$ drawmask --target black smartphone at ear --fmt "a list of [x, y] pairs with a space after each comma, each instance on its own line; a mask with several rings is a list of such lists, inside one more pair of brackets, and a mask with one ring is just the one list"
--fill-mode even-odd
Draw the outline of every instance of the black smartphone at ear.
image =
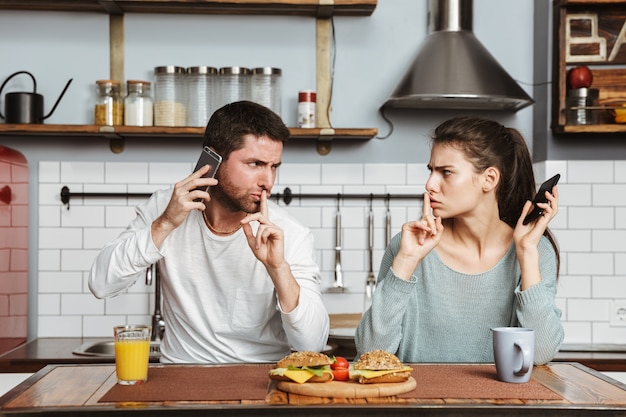
[[[195, 172], [199, 169], [205, 165], [209, 165], [211, 168], [207, 173], [203, 175], [203, 178], [213, 178], [215, 175], [222, 161], [222, 157], [216, 152], [206, 145], [203, 149], [198, 161], [195, 167], [193, 172]], [[209, 187], [206, 187], [205, 191], [207, 191]]]
[[560, 174], [556, 174], [556, 175], [544, 182], [541, 186], [539, 190], [532, 201], [533, 205], [533, 210], [524, 218], [523, 224], [525, 225], [537, 219], [543, 214], [544, 210], [536, 205], [539, 203], [547, 203], [548, 201], [545, 196], [545, 192], [547, 191], [551, 194], [553, 188], [558, 182], [560, 178]]

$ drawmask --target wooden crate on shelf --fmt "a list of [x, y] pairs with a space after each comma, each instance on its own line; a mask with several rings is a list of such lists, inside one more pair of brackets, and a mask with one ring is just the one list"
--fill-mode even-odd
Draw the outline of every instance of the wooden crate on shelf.
[[[626, 104], [626, 2], [614, 0], [556, 0], [554, 4], [553, 77], [552, 128], [555, 133], [603, 133], [610, 134], [626, 132], [626, 124], [615, 124], [609, 107], [622, 99]], [[567, 71], [578, 65], [586, 65], [591, 69], [593, 76], [591, 88], [598, 89], [599, 93], [598, 105], [605, 107], [597, 124], [581, 125], [568, 125], [566, 116], [567, 104]]]

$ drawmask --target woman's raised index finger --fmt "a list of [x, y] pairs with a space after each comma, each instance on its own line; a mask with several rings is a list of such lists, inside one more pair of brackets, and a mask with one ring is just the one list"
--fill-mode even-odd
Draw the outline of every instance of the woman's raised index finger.
[[432, 217], [432, 210], [430, 204], [429, 192], [425, 192], [423, 198], [423, 217]]

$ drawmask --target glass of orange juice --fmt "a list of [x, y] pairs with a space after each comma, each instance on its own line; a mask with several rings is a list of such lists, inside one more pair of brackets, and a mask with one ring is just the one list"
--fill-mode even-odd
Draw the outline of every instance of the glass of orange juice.
[[147, 381], [150, 348], [151, 326], [147, 325], [122, 325], [114, 327], [116, 372], [118, 384], [125, 385], [134, 385], [143, 383]]

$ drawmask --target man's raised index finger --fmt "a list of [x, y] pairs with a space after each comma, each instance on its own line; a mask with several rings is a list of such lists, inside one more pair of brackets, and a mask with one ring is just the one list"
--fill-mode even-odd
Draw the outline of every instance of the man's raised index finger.
[[267, 196], [267, 192], [266, 190], [262, 190], [260, 202], [260, 213], [267, 218], [268, 214]]

